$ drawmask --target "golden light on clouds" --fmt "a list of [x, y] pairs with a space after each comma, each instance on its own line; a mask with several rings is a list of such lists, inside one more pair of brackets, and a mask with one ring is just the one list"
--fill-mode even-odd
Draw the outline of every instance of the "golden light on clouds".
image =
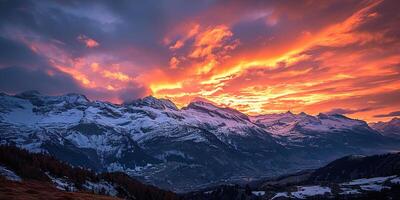
[[122, 27], [123, 32], [111, 32], [118, 29], [119, 22], [107, 27], [107, 23], [102, 22], [99, 30], [72, 35], [73, 45], [57, 40], [46, 40], [38, 33], [26, 33], [10, 28], [10, 34], [13, 40], [20, 41], [37, 54], [43, 56], [50, 66], [70, 76], [86, 91], [95, 91], [102, 94], [94, 97], [120, 103], [124, 100], [121, 96], [133, 96], [138, 97], [148, 95], [170, 99], [182, 108], [194, 99], [206, 99], [223, 106], [228, 106], [249, 114], [273, 113], [290, 111], [314, 114], [338, 110], [350, 117], [373, 121], [390, 119], [374, 116], [400, 110], [400, 102], [393, 99], [400, 98], [400, 30], [398, 22], [400, 15], [394, 8], [395, 2], [366, 0], [357, 2], [345, 2], [325, 1], [321, 2], [261, 3], [256, 6], [246, 1], [232, 2], [225, 5], [214, 5], [185, 17], [169, 21], [165, 27], [155, 23], [156, 31], [150, 32], [141, 30], [153, 26], [148, 24], [126, 29]]
[[[289, 45], [281, 46], [281, 49], [262, 48], [254, 50], [255, 55], [238, 54], [231, 57], [228, 61], [220, 62], [219, 52], [230, 55], [219, 48], [231, 45], [223, 42], [226, 38], [235, 39], [230, 27], [222, 25], [202, 31], [201, 29], [194, 35], [195, 41], [187, 56], [189, 58], [204, 58], [202, 64], [194, 63], [194, 68], [184, 73], [193, 75], [177, 80], [182, 83], [189, 79], [197, 83], [189, 84], [163, 84], [152, 87], [153, 95], [161, 97], [170, 97], [181, 106], [185, 106], [190, 100], [187, 96], [206, 98], [219, 104], [236, 108], [244, 112], [252, 114], [292, 111], [297, 112], [305, 111], [315, 114], [328, 111], [335, 106], [351, 109], [354, 105], [334, 105], [330, 107], [314, 109], [314, 105], [336, 101], [344, 100], [357, 96], [366, 96], [379, 93], [399, 90], [399, 77], [384, 84], [377, 83], [371, 87], [366, 87], [359, 85], [360, 80], [369, 80], [381, 75], [383, 76], [381, 82], [385, 82], [385, 76], [395, 76], [400, 74], [398, 68], [388, 67], [397, 65], [400, 60], [397, 56], [388, 56], [369, 60], [368, 56], [371, 52], [367, 49], [363, 49], [344, 54], [340, 52], [327, 51], [316, 57], [308, 52], [318, 48], [341, 48], [356, 44], [362, 45], [387, 40], [382, 33], [372, 33], [355, 30], [360, 26], [380, 16], [370, 10], [379, 5], [382, 1], [376, 1], [368, 4], [353, 13], [343, 20], [326, 26], [312, 32], [301, 32]], [[373, 120], [373, 116], [362, 112], [351, 114], [352, 117]], [[197, 87], [202, 89], [193, 92], [185, 93], [191, 87]], [[356, 107], [368, 106], [368, 103]]]

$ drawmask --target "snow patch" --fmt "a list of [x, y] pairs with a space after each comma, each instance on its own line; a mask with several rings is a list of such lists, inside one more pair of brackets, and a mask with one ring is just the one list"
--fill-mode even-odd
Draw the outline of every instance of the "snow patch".
[[397, 177], [391, 180], [390, 181], [391, 183], [396, 184], [400, 184], [400, 177]]
[[252, 191], [252, 194], [256, 196], [264, 196], [265, 195], [265, 191]]
[[107, 171], [110, 172], [124, 171], [124, 167], [119, 163], [114, 162], [110, 164], [107, 166]]
[[58, 178], [53, 176], [51, 176], [49, 172], [46, 172], [46, 174], [51, 180], [57, 189], [65, 191], [69, 191], [73, 192], [77, 191], [76, 187], [75, 187], [74, 183], [72, 183], [66, 179], [62, 178]]
[[12, 171], [7, 169], [6, 167], [0, 166], [0, 176], [4, 176], [7, 180], [15, 181], [19, 182], [23, 180], [22, 179]]
[[289, 198], [288, 192], [280, 192], [276, 194], [274, 194], [276, 195], [272, 197], [271, 200], [282, 197]]
[[384, 186], [376, 184], [368, 184], [366, 185], [362, 185], [359, 187], [363, 190], [368, 191], [378, 191], [378, 192], [384, 189], [390, 189], [390, 187], [386, 186]]
[[319, 195], [323, 195], [327, 193], [331, 194], [331, 190], [329, 187], [315, 186], [299, 186], [297, 192], [292, 192], [291, 194], [295, 197], [300, 199], [304, 199], [308, 197]]
[[87, 180], [83, 186], [85, 189], [94, 191], [96, 194], [100, 194], [102, 193], [107, 194], [112, 196], [116, 196], [118, 193], [117, 191], [111, 183], [105, 181], [101, 181], [97, 183], [92, 182], [88, 181]]
[[369, 178], [365, 178], [353, 180], [347, 183], [343, 183], [340, 185], [345, 186], [349, 186], [362, 185], [367, 184], [382, 183], [388, 180], [396, 177], [395, 174], [394, 176], [380, 177]]
[[343, 191], [338, 194], [343, 195], [350, 195], [357, 194], [361, 194], [361, 192], [359, 190], [351, 188], [339, 188]]

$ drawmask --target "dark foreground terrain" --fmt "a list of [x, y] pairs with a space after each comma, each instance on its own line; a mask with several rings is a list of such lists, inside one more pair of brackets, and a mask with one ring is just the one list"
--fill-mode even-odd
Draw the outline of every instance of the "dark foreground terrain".
[[291, 199], [400, 199], [400, 153], [369, 156], [348, 156], [338, 159], [319, 169], [301, 171], [297, 173], [261, 180], [244, 185], [223, 185], [202, 190], [183, 194], [176, 194], [172, 192], [159, 189], [153, 186], [146, 185], [123, 173], [118, 172], [112, 173], [95, 173], [90, 170], [78, 167], [73, 167], [46, 154], [36, 153], [31, 153], [13, 146], [0, 146], [0, 199], [141, 199], [145, 200], [150, 199], [155, 200], [159, 199], [172, 200], [176, 199], [187, 200], [224, 200]]
[[33, 153], [11, 146], [0, 146], [0, 167], [1, 181], [0, 199], [28, 199], [26, 197], [33, 199], [111, 199], [119, 198], [128, 199], [160, 199], [171, 200], [178, 199], [177, 195], [172, 192], [159, 189], [153, 186], [143, 184], [123, 173], [116, 172], [114, 173], [105, 173], [97, 174], [89, 170], [78, 167], [73, 167], [50, 156], [45, 154]]
[[30, 200], [31, 199], [46, 199], [50, 200], [61, 199], [74, 199], [87, 200], [91, 199], [108, 200], [114, 200], [119, 198], [103, 195], [99, 195], [91, 193], [85, 192], [68, 192], [60, 190], [56, 188], [50, 183], [39, 181], [27, 181], [19, 182], [7, 180], [4, 178], [0, 178], [0, 199]]
[[272, 199], [276, 200], [285, 199], [380, 199], [392, 199], [390, 200], [400, 199], [400, 152], [393, 154], [389, 154], [369, 156], [347, 156], [336, 160], [321, 168], [314, 170], [305, 170], [294, 174], [282, 176], [275, 178], [250, 183], [244, 186], [234, 185], [229, 185], [210, 188], [197, 192], [188, 193], [185, 197], [189, 199], [205, 200], [214, 199], [238, 200], [245, 199]]

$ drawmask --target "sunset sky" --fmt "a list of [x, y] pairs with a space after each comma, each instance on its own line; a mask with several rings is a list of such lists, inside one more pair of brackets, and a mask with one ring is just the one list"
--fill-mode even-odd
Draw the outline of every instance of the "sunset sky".
[[386, 121], [400, 114], [400, 0], [366, 1], [359, 0], [311, 1], [214, 1], [210, 0], [198, 1], [173, 0], [141, 1], [11, 1], [0, 1], [0, 91], [12, 94], [28, 90], [37, 90], [45, 94], [55, 95], [74, 92], [84, 94], [93, 100], [103, 100], [119, 103], [151, 95], [170, 99], [180, 107], [185, 106], [194, 99], [207, 99], [220, 105], [232, 107], [248, 114], [285, 112], [289, 110], [295, 113], [303, 111], [312, 114], [323, 112], [337, 113], [369, 121]]

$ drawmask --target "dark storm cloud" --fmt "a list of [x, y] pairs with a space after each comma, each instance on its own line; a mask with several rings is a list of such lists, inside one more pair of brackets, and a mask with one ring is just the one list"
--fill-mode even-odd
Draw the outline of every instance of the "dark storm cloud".
[[374, 20], [366, 21], [368, 22], [364, 23], [358, 27], [357, 28], [358, 31], [373, 32], [379, 32], [389, 35], [387, 36], [392, 36], [399, 37], [400, 31], [399, 29], [394, 28], [392, 28], [397, 26], [400, 19], [400, 17], [398, 9], [400, 5], [400, 2], [395, 0], [386, 0], [381, 3], [374, 9], [374, 13], [372, 13], [369, 17], [375, 18]]
[[79, 85], [70, 76], [58, 71], [52, 69], [48, 69], [52, 72], [47, 72], [42, 69], [31, 70], [26, 68], [18, 67], [9, 67], [0, 69], [0, 90], [9, 93], [18, 93], [29, 90], [37, 90], [43, 93], [48, 94], [58, 94], [74, 92], [78, 93], [83, 92]]
[[148, 91], [145, 87], [131, 84], [131, 87], [111, 92], [107, 92], [100, 90], [87, 89], [82, 87], [69, 75], [54, 69], [48, 67], [44, 67], [39, 69], [29, 69], [21, 67], [9, 67], [0, 69], [0, 91], [11, 94], [15, 94], [31, 90], [36, 90], [43, 94], [50, 95], [57, 95], [69, 93], [78, 93], [87, 95], [91, 99], [111, 99], [117, 95], [123, 102], [134, 100], [148, 95]]
[[339, 114], [343, 115], [348, 114], [352, 114], [362, 112], [369, 111], [377, 109], [376, 107], [370, 107], [370, 108], [354, 109], [347, 109], [339, 108], [335, 108], [328, 112], [326, 113], [329, 114]]
[[374, 117], [382, 118], [383, 117], [396, 117], [400, 116], [400, 111], [393, 111], [395, 112], [391, 112], [387, 114], [385, 114], [375, 115]]
[[45, 64], [47, 60], [45, 60], [36, 54], [30, 49], [28, 48], [23, 44], [0, 36], [0, 69], [1, 67], [16, 66], [27, 66], [32, 67]]
[[145, 96], [149, 93], [146, 88], [142, 87], [132, 87], [124, 89], [119, 92], [119, 97], [122, 101], [123, 102], [129, 102], [133, 100], [135, 100], [141, 98]]
[[[100, 38], [104, 37], [104, 31], [101, 29], [102, 25], [101, 21], [95, 19], [93, 15], [92, 19], [88, 14], [73, 13], [73, 10], [78, 8], [68, 6], [70, 7], [64, 7], [52, 1], [5, 1], [2, 5], [1, 11], [3, 11], [0, 26], [5, 37], [16, 37], [20, 39], [32, 40], [46, 42], [56, 42], [72, 55], [77, 56], [84, 54], [87, 50], [84, 46], [77, 42], [77, 38], [82, 34], [90, 36], [92, 38]], [[89, 13], [90, 7], [86, 7]]]
[[181, 20], [207, 7], [207, 3], [201, 3], [182, 1], [120, 1], [117, 3], [110, 1], [21, 1], [6, 1], [2, 3], [1, 12], [0, 27], [5, 30], [12, 28], [16, 28], [22, 32], [26, 30], [37, 34], [43, 40], [51, 40], [59, 42], [64, 50], [68, 50], [68, 53], [74, 56], [81, 56], [93, 51], [86, 48], [76, 40], [81, 35], [87, 36], [101, 43], [101, 46], [95, 51], [103, 53], [110, 53], [119, 52], [113, 56], [129, 60], [147, 67], [151, 67], [155, 65], [159, 66], [164, 62], [168, 60], [168, 49], [162, 44], [164, 35]]
[[[71, 76], [49, 64], [48, 60], [53, 58], [48, 56], [56, 50], [60, 50], [56, 58], [66, 56], [68, 62], [74, 62], [85, 56], [105, 56], [107, 60], [103, 60], [103, 66], [109, 66], [121, 60], [149, 68], [166, 60], [162, 56], [162, 34], [167, 28], [165, 24], [167, 19], [157, 2], [145, 3], [122, 2], [117, 5], [108, 1], [87, 2], [73, 1], [3, 1], [0, 5], [0, 52], [0, 67], [19, 66], [15, 68], [2, 69], [2, 86], [1, 90], [12, 93], [33, 89], [37, 89], [44, 93], [51, 94], [69, 92], [83, 92], [95, 98], [109, 98], [113, 96], [118, 96], [124, 99], [129, 99], [148, 94], [148, 89], [133, 82], [128, 87], [111, 91], [103, 91], [85, 88], [80, 85]], [[29, 44], [52, 45], [51, 49], [44, 52], [40, 55], [33, 51]], [[79, 38], [92, 39], [100, 44], [94, 48], [89, 48]], [[49, 76], [45, 70], [54, 70], [54, 76]], [[68, 64], [65, 68], [71, 68]]]

